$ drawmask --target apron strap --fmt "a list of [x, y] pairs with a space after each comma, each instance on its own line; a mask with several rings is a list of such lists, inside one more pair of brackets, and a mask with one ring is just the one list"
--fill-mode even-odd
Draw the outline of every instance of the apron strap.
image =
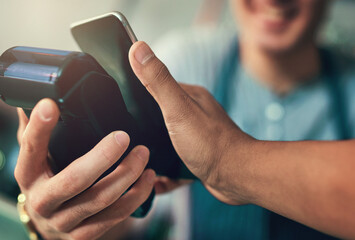
[[215, 84], [213, 94], [215, 98], [222, 106], [227, 113], [230, 106], [229, 96], [231, 93], [231, 87], [235, 74], [237, 70], [237, 66], [239, 59], [239, 49], [238, 40], [233, 40], [228, 54], [222, 62], [220, 70], [216, 76], [217, 80]]
[[322, 70], [322, 76], [325, 80], [329, 93], [331, 97], [331, 106], [333, 113], [335, 116], [339, 139], [344, 140], [350, 139], [351, 137], [348, 130], [347, 112], [347, 108], [346, 102], [342, 93], [341, 86], [337, 64], [335, 63], [334, 58], [330, 51], [324, 49], [320, 49], [321, 64]]

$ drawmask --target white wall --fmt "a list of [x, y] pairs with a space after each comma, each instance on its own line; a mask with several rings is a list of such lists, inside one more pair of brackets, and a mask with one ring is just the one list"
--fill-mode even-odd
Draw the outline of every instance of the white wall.
[[[190, 26], [201, 4], [205, 0], [0, 0], [0, 54], [7, 49], [11, 47], [20, 45], [49, 48], [71, 50], [78, 50], [76, 45], [70, 34], [69, 27], [70, 23], [115, 10], [123, 12], [130, 22], [134, 31], [139, 39], [152, 43], [162, 35], [171, 30], [177, 28], [186, 28]], [[334, 6], [330, 15], [330, 22], [327, 26], [325, 35], [327, 40], [338, 45], [346, 46], [346, 48], [355, 46], [355, 29], [353, 26], [355, 18], [355, 1], [349, 1], [339, 0], [334, 2]], [[229, 14], [226, 14], [225, 20], [231, 21]]]
[[179, 28], [188, 27], [192, 21], [194, 15], [200, 4], [201, 0], [124, 0], [20, 0], [0, 0], [0, 54], [8, 48], [19, 45], [59, 49], [74, 50], [78, 49], [70, 34], [69, 25], [73, 22], [88, 18], [114, 10], [123, 12], [130, 22], [138, 38], [146, 41], [150, 43], [172, 28]]

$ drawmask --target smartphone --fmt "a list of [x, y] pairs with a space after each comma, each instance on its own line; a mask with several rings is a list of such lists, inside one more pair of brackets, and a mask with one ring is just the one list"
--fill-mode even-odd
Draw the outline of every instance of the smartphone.
[[[82, 51], [88, 53], [95, 58], [106, 71], [111, 76], [116, 80], [124, 97], [127, 107], [135, 118], [144, 119], [144, 115], [152, 115], [144, 109], [152, 108], [153, 102], [150, 95], [146, 94], [139, 81], [134, 75], [129, 63], [128, 58], [129, 49], [137, 39], [130, 26], [126, 18], [120, 12], [111, 12], [106, 14], [71, 24], [71, 31], [74, 38]], [[150, 104], [146, 102], [147, 98]]]
[[137, 39], [124, 15], [118, 12], [111, 12], [106, 14], [71, 24], [72, 35], [83, 52], [87, 53], [94, 57], [110, 76], [114, 78], [118, 84], [128, 111], [136, 121], [143, 135], [143, 143], [150, 149], [151, 155], [151, 163], [158, 174], [176, 178], [195, 178], [186, 168], [173, 148], [160, 108], [154, 99], [141, 83], [134, 73], [130, 65], [128, 56], [130, 48]]

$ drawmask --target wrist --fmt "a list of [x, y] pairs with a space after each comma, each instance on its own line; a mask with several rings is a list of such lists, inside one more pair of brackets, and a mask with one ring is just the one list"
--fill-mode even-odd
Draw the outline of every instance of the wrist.
[[219, 193], [221, 200], [226, 203], [236, 205], [253, 203], [256, 196], [252, 183], [253, 183], [253, 169], [255, 166], [254, 160], [257, 159], [258, 151], [260, 141], [255, 139], [248, 135], [242, 132], [238, 128], [238, 132], [232, 137], [230, 137], [228, 143], [223, 147], [221, 157], [215, 171], [216, 171], [213, 181], [209, 183], [209, 186]]

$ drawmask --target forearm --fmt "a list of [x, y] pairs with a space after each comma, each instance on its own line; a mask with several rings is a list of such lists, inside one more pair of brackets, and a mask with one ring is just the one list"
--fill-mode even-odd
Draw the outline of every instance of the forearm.
[[198, 87], [179, 85], [171, 75], [168, 70], [145, 43], [137, 41], [131, 49], [129, 55], [131, 66], [137, 76], [159, 105], [172, 142], [177, 153], [192, 173], [201, 180], [212, 193], [221, 200], [230, 204], [239, 204], [254, 203], [322, 231], [342, 237], [355, 238], [355, 232], [351, 229], [355, 224], [355, 192], [352, 186], [355, 181], [355, 159], [355, 142], [268, 142], [258, 141], [244, 134], [240, 130], [228, 116], [223, 109], [207, 91]]
[[229, 167], [227, 176], [231, 186], [236, 186], [234, 190], [240, 193], [253, 204], [259, 205], [286, 217], [297, 221], [324, 232], [344, 238], [355, 238], [355, 190], [354, 186], [355, 182], [355, 141], [327, 142], [306, 141], [302, 142], [268, 142], [255, 140], [248, 150], [237, 148], [234, 155], [239, 157], [238, 161], [233, 161], [229, 164], [239, 164], [234, 168]]

